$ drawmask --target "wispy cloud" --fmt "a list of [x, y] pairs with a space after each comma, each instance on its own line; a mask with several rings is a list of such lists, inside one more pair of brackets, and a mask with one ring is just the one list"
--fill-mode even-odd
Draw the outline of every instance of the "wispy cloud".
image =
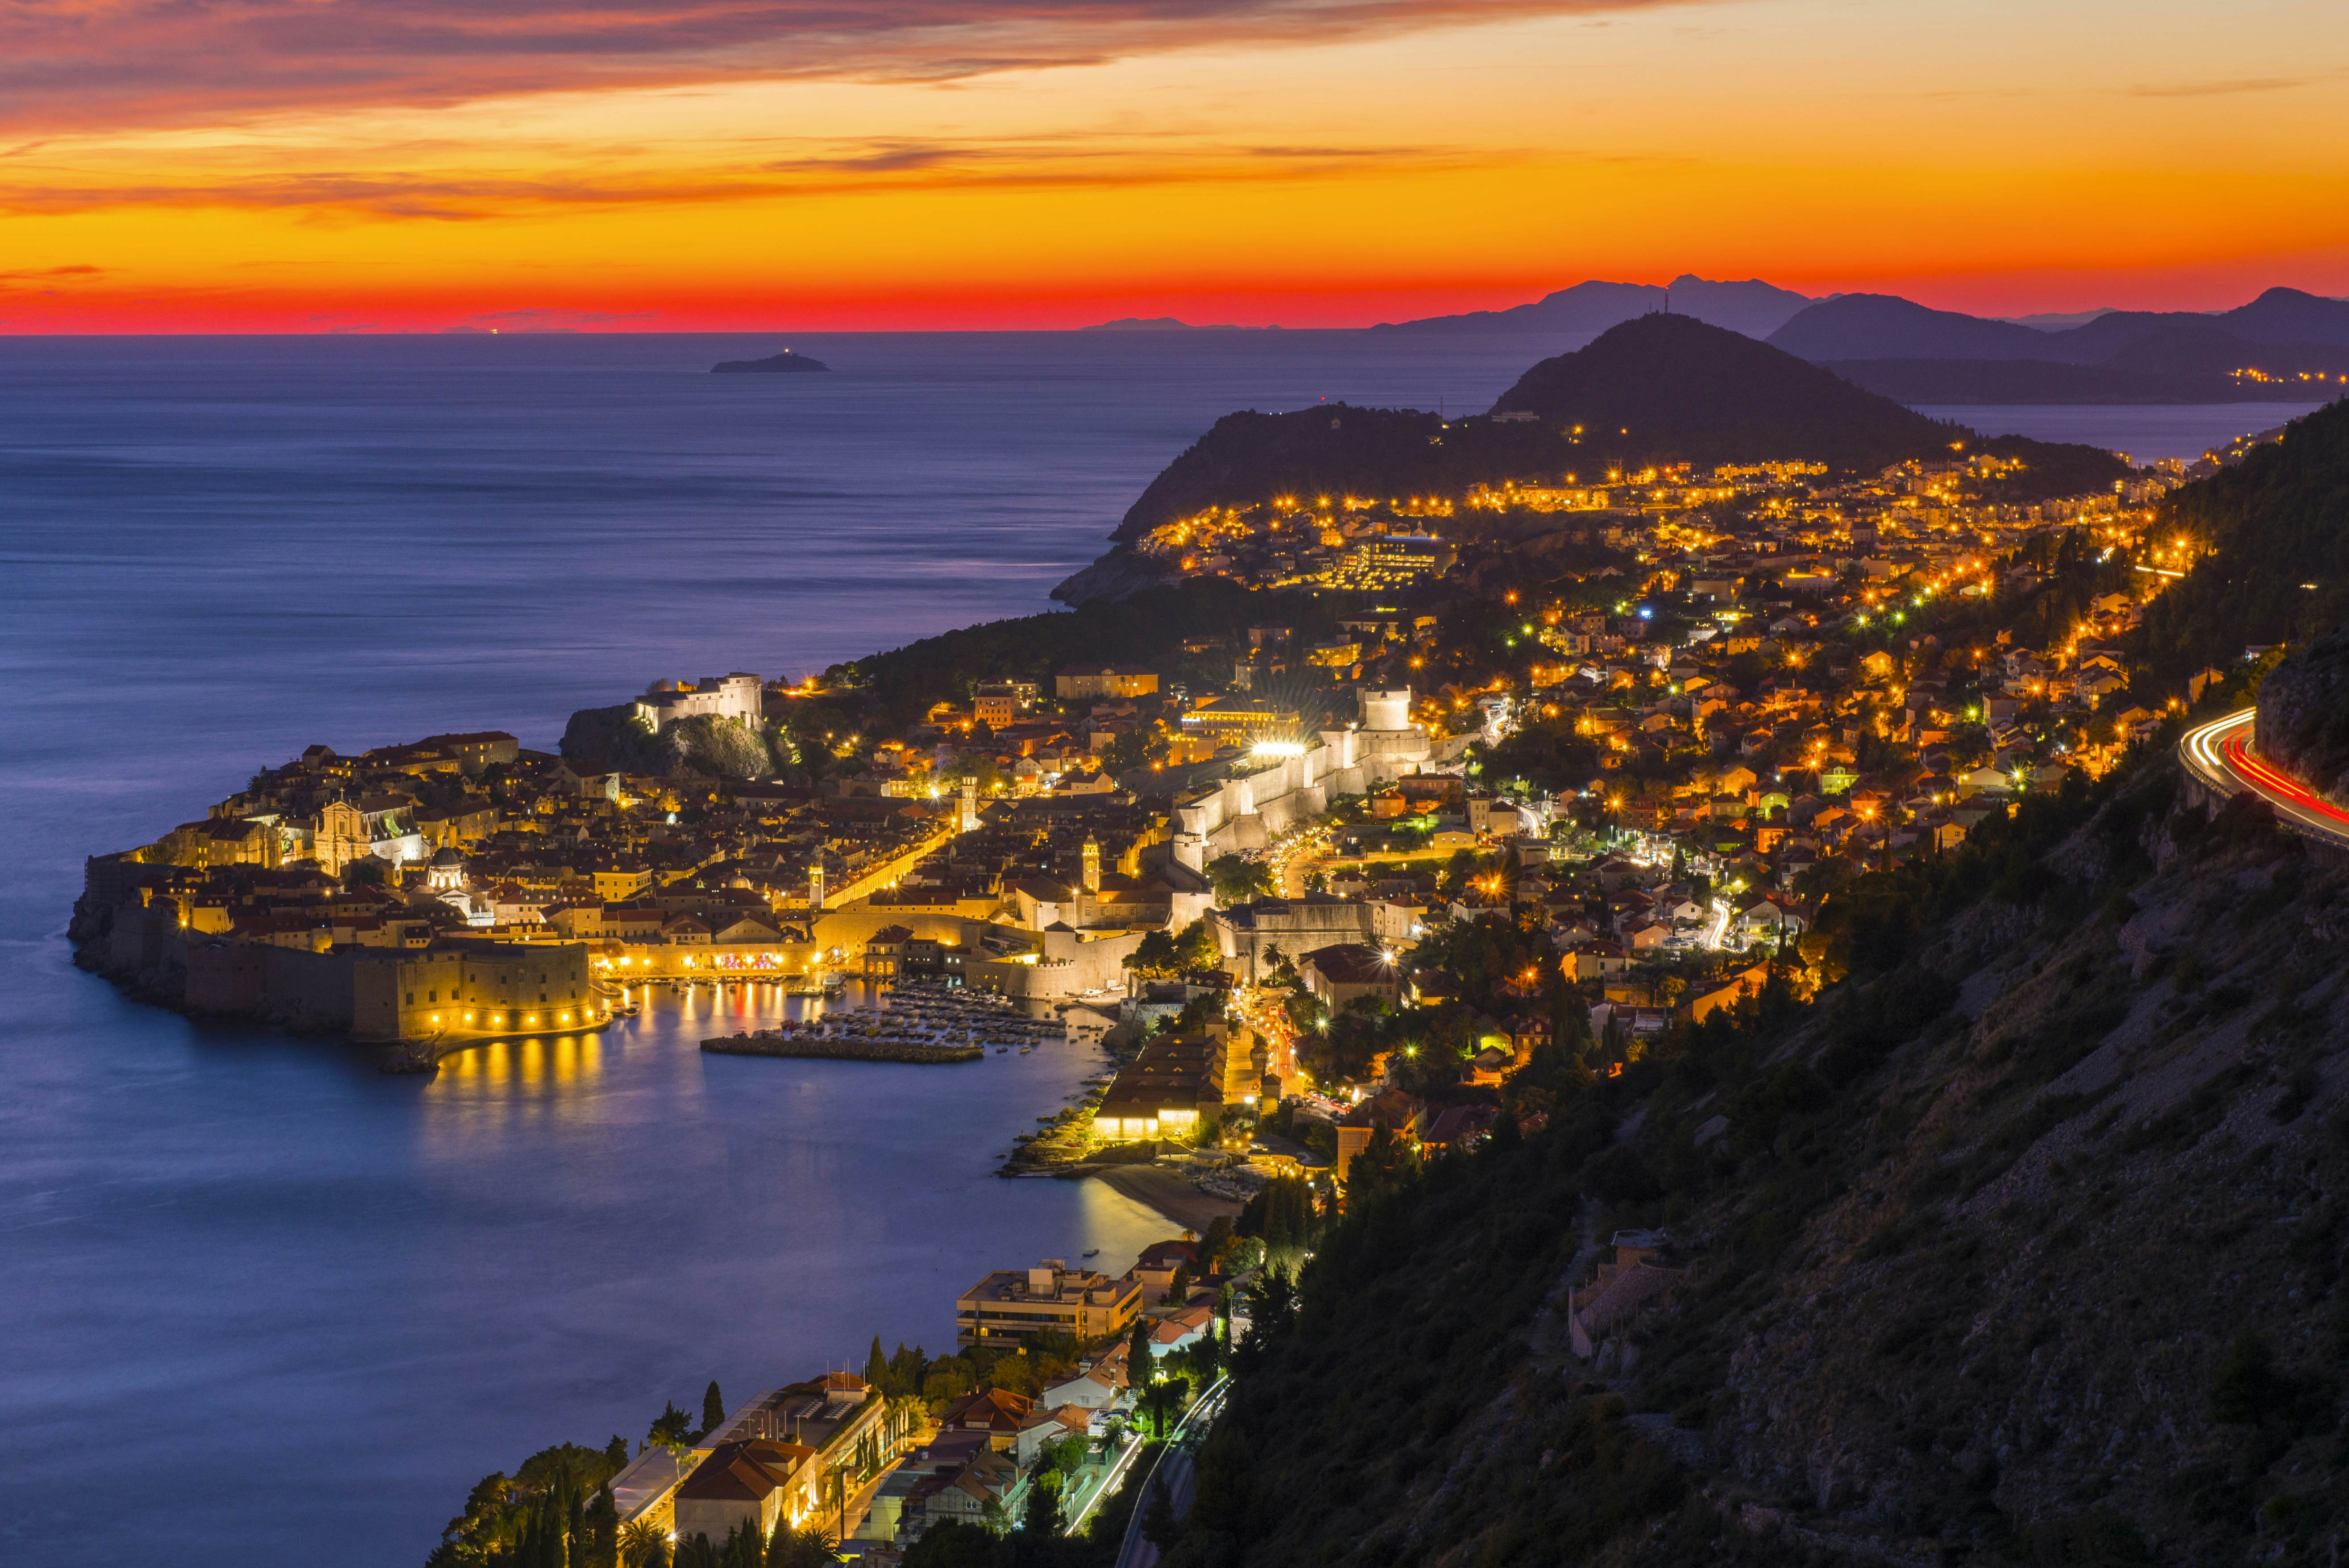
[[0, 9], [0, 126], [33, 132], [202, 123], [272, 111], [378, 105], [440, 105], [510, 93], [788, 77], [945, 81], [1022, 68], [1079, 65], [1174, 47], [1306, 43], [1524, 16], [1595, 15], [1658, 8], [1679, 0], [23, 0]]
[[1246, 184], [1343, 174], [1352, 170], [1433, 170], [1490, 165], [1516, 156], [1506, 150], [1383, 145], [1359, 147], [1188, 146], [1172, 150], [1143, 139], [1131, 145], [1072, 135], [998, 139], [963, 143], [893, 139], [833, 145], [788, 157], [720, 167], [566, 174], [471, 173], [422, 164], [364, 171], [285, 169], [192, 175], [174, 181], [109, 181], [99, 178], [0, 182], [0, 214], [77, 212], [116, 207], [299, 209], [321, 222], [374, 218], [467, 222], [504, 218], [526, 208], [623, 208], [931, 190], [1126, 188], [1215, 183]]
[[656, 312], [607, 312], [559, 307], [526, 307], [472, 315], [447, 329], [453, 332], [481, 331], [566, 332], [630, 321], [649, 321], [658, 317]]
[[2185, 98], [2263, 93], [2292, 89], [2312, 85], [2328, 79], [2326, 75], [2284, 77], [2252, 77], [2139, 84], [2123, 89], [2127, 96], [2157, 98]]

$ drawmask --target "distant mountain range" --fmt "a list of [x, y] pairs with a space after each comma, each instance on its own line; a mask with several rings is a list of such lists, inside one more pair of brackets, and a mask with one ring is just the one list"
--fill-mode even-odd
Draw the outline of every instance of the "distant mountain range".
[[1384, 333], [1444, 334], [1469, 332], [1537, 335], [1572, 339], [1554, 347], [1578, 347], [1613, 326], [1638, 316], [1667, 310], [1754, 337], [1766, 337], [1816, 302], [1807, 296], [1759, 281], [1717, 282], [1685, 274], [1662, 286], [1588, 280], [1517, 307], [1381, 325], [1371, 330]]
[[2125, 403], [2326, 400], [2349, 391], [2349, 302], [2279, 287], [2238, 308], [2220, 313], [2111, 311], [2058, 331], [1929, 308], [1895, 295], [1851, 294], [1811, 304], [1768, 336], [1770, 344], [1829, 368], [1859, 385], [1907, 403]]
[[2213, 313], [2103, 310], [1996, 319], [1932, 309], [1899, 296], [1860, 294], [1816, 299], [1757, 280], [1724, 284], [1684, 274], [1667, 286], [1588, 281], [1522, 306], [1380, 325], [1375, 332], [1424, 334], [1513, 333], [1552, 350], [1580, 347], [1625, 320], [1665, 311], [1754, 337], [1831, 369], [1857, 385], [1907, 404], [2133, 403], [2326, 400], [2349, 391], [2349, 302], [2278, 286], [2235, 310]]
[[1140, 333], [1202, 331], [1281, 330], [1278, 325], [1265, 328], [1250, 329], [1228, 324], [1195, 325], [1170, 316], [1145, 318], [1128, 316], [1076, 328], [1080, 332]]

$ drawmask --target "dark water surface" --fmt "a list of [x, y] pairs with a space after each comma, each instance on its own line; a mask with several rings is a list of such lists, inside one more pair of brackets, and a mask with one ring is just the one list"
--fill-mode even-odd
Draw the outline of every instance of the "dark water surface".
[[[1168, 1227], [1097, 1185], [998, 1181], [987, 1173], [1012, 1134], [1058, 1107], [1092, 1064], [1073, 1047], [942, 1068], [704, 1058], [694, 1045], [718, 1020], [667, 1005], [602, 1037], [477, 1051], [431, 1082], [385, 1077], [345, 1048], [144, 1010], [70, 968], [61, 932], [85, 854], [144, 842], [316, 740], [349, 751], [442, 729], [503, 727], [543, 747], [574, 707], [616, 702], [660, 675], [795, 673], [957, 624], [1042, 609], [1155, 471], [1225, 410], [1339, 400], [1481, 408], [1524, 367], [1506, 344], [1305, 334], [812, 336], [792, 343], [837, 366], [831, 376], [711, 377], [708, 365], [781, 346], [753, 337], [0, 340], [0, 773], [9, 827], [0, 865], [0, 1562], [85, 1564], [418, 1563], [473, 1480], [552, 1441], [637, 1438], [667, 1398], [690, 1408], [712, 1376], [734, 1396], [860, 1357], [871, 1336], [948, 1346], [953, 1297], [984, 1269], [1097, 1248], [1114, 1268]], [[2246, 426], [2231, 407], [2190, 443], [2175, 408], [2137, 456], [2196, 450]], [[2009, 428], [2077, 411], [1994, 410]]]
[[1919, 411], [1937, 418], [1951, 419], [1991, 434], [2017, 433], [2049, 441], [2084, 443], [2123, 452], [2141, 466], [2167, 457], [2190, 460], [2239, 437], [2275, 428], [2322, 406], [2317, 403], [2259, 403], [2199, 405], [1964, 406], [1920, 407]]

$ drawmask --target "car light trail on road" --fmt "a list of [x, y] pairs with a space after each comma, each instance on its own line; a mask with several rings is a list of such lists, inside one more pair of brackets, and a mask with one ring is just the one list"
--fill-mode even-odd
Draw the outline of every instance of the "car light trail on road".
[[2246, 790], [2270, 802], [2284, 825], [2332, 842], [2349, 847], [2349, 811], [2333, 804], [2253, 753], [2250, 747], [2256, 708], [2246, 708], [2190, 730], [2180, 742], [2181, 761], [2206, 784], [2225, 796]]

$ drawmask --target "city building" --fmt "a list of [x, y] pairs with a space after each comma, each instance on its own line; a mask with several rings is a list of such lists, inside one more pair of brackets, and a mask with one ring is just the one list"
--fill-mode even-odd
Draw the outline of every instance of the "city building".
[[1080, 700], [1115, 697], [1132, 698], [1157, 694], [1160, 678], [1155, 672], [1137, 666], [1118, 665], [1095, 665], [1071, 666], [1058, 671], [1055, 676], [1055, 695], [1062, 700]]
[[1387, 534], [1369, 536], [1348, 544], [1324, 579], [1332, 587], [1365, 591], [1404, 587], [1448, 573], [1458, 558], [1456, 548], [1437, 536], [1420, 534]]
[[800, 1445], [758, 1439], [719, 1444], [677, 1489], [672, 1501], [675, 1534], [681, 1541], [702, 1535], [718, 1543], [740, 1526], [750, 1525], [764, 1539], [786, 1515], [786, 1501], [795, 1476], [806, 1469], [815, 1450]]
[[1401, 975], [1394, 948], [1342, 942], [1316, 949], [1297, 961], [1298, 971], [1309, 992], [1336, 1011], [1360, 997], [1371, 997], [1393, 1003], [1401, 996]]
[[1090, 1344], [1122, 1332], [1142, 1307], [1142, 1286], [1130, 1277], [1113, 1279], [1092, 1270], [1071, 1270], [1063, 1260], [1047, 1259], [1027, 1271], [992, 1271], [957, 1300], [957, 1345], [1016, 1345], [1040, 1332], [1063, 1333], [1081, 1344]]
[[1269, 1059], [1268, 1047], [1245, 1026], [1215, 1025], [1198, 1033], [1155, 1037], [1119, 1072], [1094, 1111], [1093, 1130], [1106, 1141], [1195, 1138], [1203, 1123], [1221, 1118], [1226, 1109], [1255, 1105]]

